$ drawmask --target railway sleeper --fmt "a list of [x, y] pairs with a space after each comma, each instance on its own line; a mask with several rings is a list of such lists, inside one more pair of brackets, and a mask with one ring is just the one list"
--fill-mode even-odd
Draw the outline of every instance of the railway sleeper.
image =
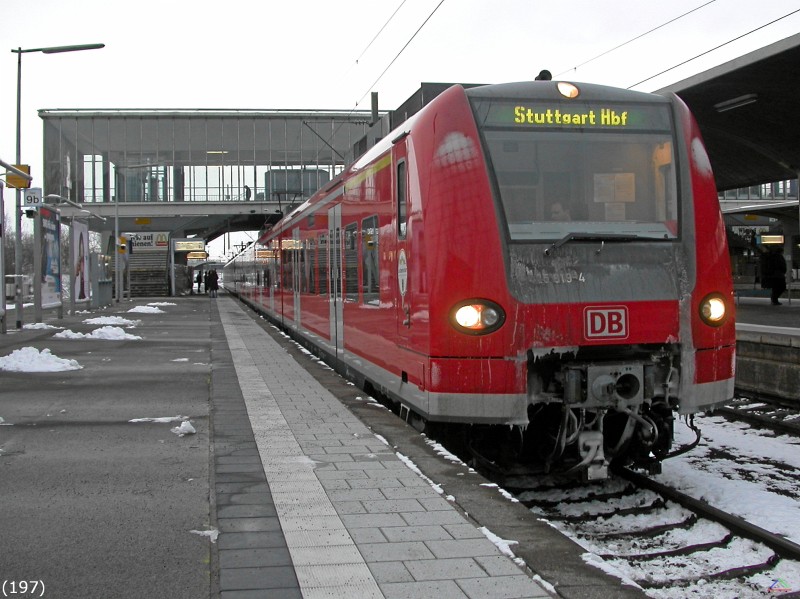
[[638, 554], [630, 554], [620, 555], [611, 553], [607, 554], [598, 554], [602, 559], [607, 560], [624, 558], [629, 561], [645, 561], [668, 557], [674, 557], [690, 555], [696, 552], [714, 549], [723, 548], [733, 539], [733, 535], [730, 533], [719, 540], [696, 544], [689, 546], [663, 551]]
[[702, 580], [729, 580], [744, 579], [769, 570], [773, 568], [779, 559], [777, 556], [773, 556], [763, 563], [738, 567], [715, 573], [683, 579], [676, 581], [670, 581], [666, 583], [656, 583], [642, 578], [634, 581], [646, 590], [663, 589], [669, 588], [672, 589], [695, 584]]

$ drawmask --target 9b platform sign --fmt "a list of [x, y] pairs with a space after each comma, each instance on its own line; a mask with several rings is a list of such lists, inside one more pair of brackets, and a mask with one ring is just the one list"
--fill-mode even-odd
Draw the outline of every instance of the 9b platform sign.
[[23, 209], [27, 210], [34, 209], [38, 209], [42, 204], [42, 188], [29, 188], [24, 192]]

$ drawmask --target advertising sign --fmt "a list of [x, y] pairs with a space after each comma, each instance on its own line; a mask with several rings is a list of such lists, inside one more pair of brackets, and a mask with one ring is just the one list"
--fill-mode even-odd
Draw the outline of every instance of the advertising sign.
[[139, 232], [135, 233], [123, 233], [131, 243], [130, 252], [134, 254], [138, 252], [149, 251], [165, 251], [168, 247], [169, 232]]
[[41, 207], [39, 211], [42, 229], [41, 242], [41, 294], [43, 307], [59, 306], [61, 302], [60, 232], [60, 219], [58, 214], [49, 208]]
[[71, 266], [71, 289], [76, 303], [89, 302], [90, 298], [89, 263], [89, 233], [87, 224], [77, 221], [73, 221], [71, 229], [71, 242], [74, 249], [73, 254], [73, 262]]

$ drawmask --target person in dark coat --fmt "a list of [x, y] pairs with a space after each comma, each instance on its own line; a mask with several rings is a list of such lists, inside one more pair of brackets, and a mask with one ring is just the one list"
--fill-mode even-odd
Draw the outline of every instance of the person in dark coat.
[[203, 272], [202, 270], [198, 270], [195, 281], [197, 284], [198, 290], [197, 288], [198, 294], [202, 293], [203, 276]]
[[215, 298], [217, 297], [218, 285], [218, 276], [216, 270], [212, 270], [208, 272], [206, 284], [206, 288], [209, 293], [210, 297]]
[[779, 246], [774, 246], [768, 250], [766, 258], [766, 267], [765, 278], [768, 285], [771, 289], [771, 294], [770, 298], [773, 305], [781, 305], [779, 298], [786, 289], [786, 276], [787, 266], [786, 261], [783, 255], [783, 249]]

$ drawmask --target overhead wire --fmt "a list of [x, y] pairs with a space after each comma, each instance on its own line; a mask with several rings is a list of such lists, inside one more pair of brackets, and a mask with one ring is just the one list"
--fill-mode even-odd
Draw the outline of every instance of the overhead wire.
[[797, 9], [763, 25], [760, 26], [701, 53], [693, 57], [683, 61], [643, 80], [627, 87], [627, 89], [630, 89], [675, 69], [712, 52], [744, 37], [771, 25], [788, 17], [796, 13], [800, 12], [800, 9]]
[[358, 66], [361, 59], [367, 52], [373, 44], [380, 36], [389, 24], [395, 17], [407, 0], [402, 0], [402, 1], [387, 20], [382, 26], [371, 40], [362, 51], [344, 74], [342, 77], [347, 77], [354, 67]]
[[558, 77], [572, 71], [577, 71], [577, 69], [635, 41], [668, 25], [716, 1], [717, 0], [711, 0], [703, 4], [655, 27], [604, 52], [556, 75]]
[[381, 73], [375, 81], [371, 84], [369, 88], [356, 103], [356, 107], [364, 99], [383, 77], [386, 73], [411, 43], [419, 33], [443, 4], [446, 0], [441, 0], [438, 4], [409, 39], [407, 41], [397, 54]]
[[[345, 117], [345, 119], [353, 113], [358, 106], [377, 84], [419, 33], [443, 4], [446, 0], [441, 0], [406, 42], [397, 54], [385, 68], [378, 77], [369, 87], [365, 93], [356, 102], [354, 106]], [[388, 24], [394, 17], [406, 1], [403, 1], [368, 45], [356, 60], [356, 64], [374, 42], [380, 35]], [[333, 132], [329, 140], [331, 142], [339, 130], [344, 124], [344, 119]]]
[[358, 57], [356, 58], [355, 63], [358, 64], [360, 60], [378, 38], [388, 25], [393, 19], [405, 3], [408, 0], [403, 0], [397, 8], [372, 39], [367, 45]]

